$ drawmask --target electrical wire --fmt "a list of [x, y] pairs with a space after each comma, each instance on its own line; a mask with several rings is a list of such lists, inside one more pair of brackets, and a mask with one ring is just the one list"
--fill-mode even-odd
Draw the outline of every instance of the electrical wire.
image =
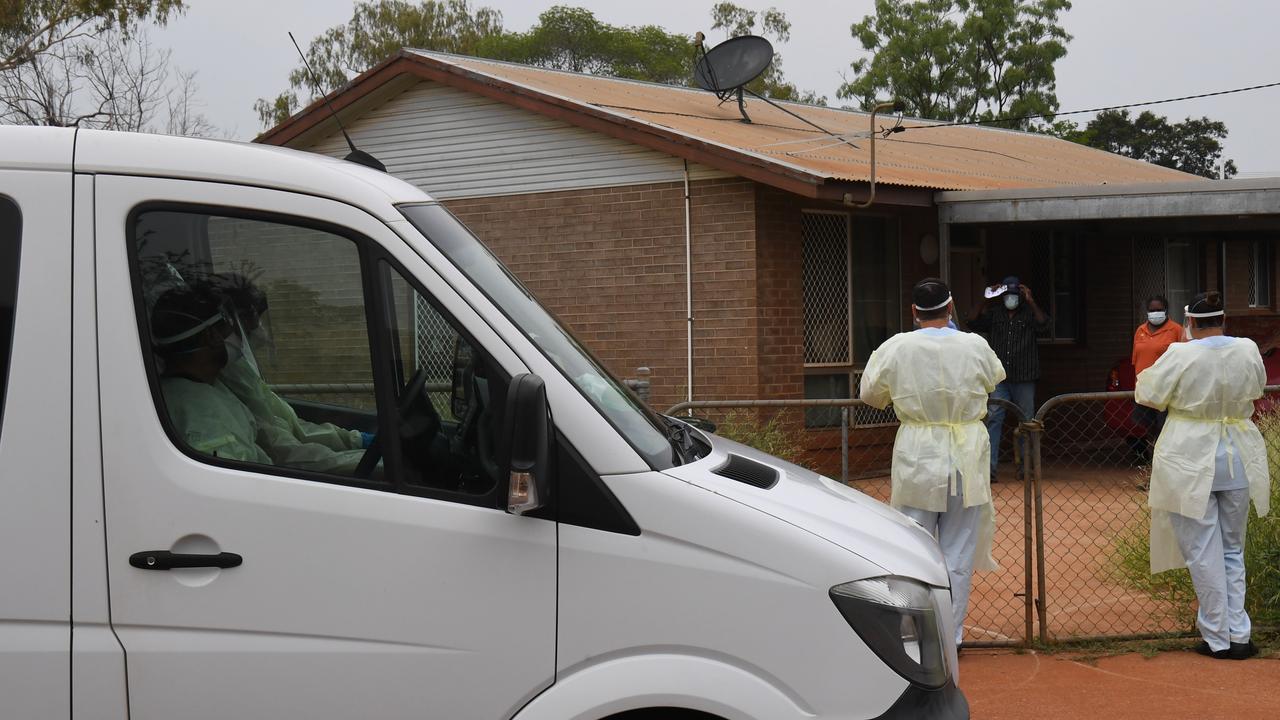
[[1139, 102], [1081, 110], [994, 118], [985, 120], [949, 122], [926, 125], [913, 125], [901, 126], [903, 130], [926, 129], [946, 127], [984, 125], [1036, 119], [1053, 118], [1070, 115], [1084, 114], [1163, 104], [1239, 93], [1276, 87], [1280, 87], [1280, 81], [1265, 84], [1151, 101]]

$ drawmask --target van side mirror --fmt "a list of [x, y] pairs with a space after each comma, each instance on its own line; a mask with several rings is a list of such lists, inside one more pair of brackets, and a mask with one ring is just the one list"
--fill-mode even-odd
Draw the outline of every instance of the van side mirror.
[[506, 451], [503, 455], [508, 479], [507, 511], [512, 514], [523, 515], [544, 506], [550, 500], [550, 417], [544, 382], [538, 375], [525, 373], [512, 377], [507, 394], [502, 437]]

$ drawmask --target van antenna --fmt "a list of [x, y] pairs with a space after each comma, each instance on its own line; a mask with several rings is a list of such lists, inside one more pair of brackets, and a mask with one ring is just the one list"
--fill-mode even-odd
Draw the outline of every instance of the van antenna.
[[[351, 151], [344, 159], [382, 172], [386, 172], [386, 166], [372, 155], [357, 148], [347, 132], [337, 113], [332, 106], [327, 96], [322, 93], [322, 98], [337, 124]], [[311, 79], [313, 86], [318, 90], [322, 90], [317, 77], [292, 33], [288, 31], [288, 35], [293, 43]]]

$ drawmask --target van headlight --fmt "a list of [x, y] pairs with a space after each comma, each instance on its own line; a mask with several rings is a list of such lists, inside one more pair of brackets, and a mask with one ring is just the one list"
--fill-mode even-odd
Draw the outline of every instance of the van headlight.
[[930, 689], [941, 688], [949, 678], [938, 610], [930, 587], [917, 581], [900, 577], [886, 576], [844, 583], [831, 588], [829, 594], [842, 615], [863, 641], [889, 666], [913, 684]]

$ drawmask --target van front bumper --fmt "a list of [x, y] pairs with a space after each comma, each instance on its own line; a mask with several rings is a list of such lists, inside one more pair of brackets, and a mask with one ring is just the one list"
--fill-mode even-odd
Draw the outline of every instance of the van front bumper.
[[874, 720], [968, 720], [970, 716], [967, 701], [962, 691], [950, 679], [944, 686], [936, 690], [930, 690], [911, 685], [887, 711]]

